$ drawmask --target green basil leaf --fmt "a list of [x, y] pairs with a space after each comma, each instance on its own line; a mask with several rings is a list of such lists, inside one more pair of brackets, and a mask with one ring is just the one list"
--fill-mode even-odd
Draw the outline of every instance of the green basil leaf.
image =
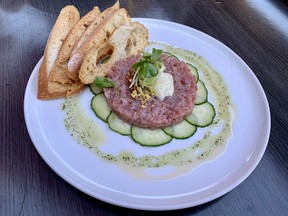
[[144, 61], [145, 62], [147, 61], [143, 60], [138, 62], [134, 64], [133, 64], [131, 68], [135, 70], [139, 67], [143, 65]]
[[115, 86], [115, 84], [112, 80], [105, 77], [99, 76], [97, 77], [96, 77], [94, 82], [97, 87], [102, 88], [110, 88]]
[[143, 78], [139, 80], [141, 85], [141, 87], [146, 87], [144, 86], [149, 87], [153, 85], [155, 81], [155, 77], [150, 77], [152, 78]]
[[145, 77], [145, 69], [142, 64], [139, 68], [138, 73], [138, 78], [140, 78], [140, 79]]
[[148, 55], [147, 53], [147, 55], [143, 55], [143, 59], [148, 62], [151, 62], [151, 54]]
[[151, 60], [152, 62], [156, 62], [160, 60], [160, 57], [163, 52], [163, 50], [153, 48], [151, 56]]
[[158, 69], [152, 64], [148, 63], [144, 63], [142, 67], [143, 67], [143, 74], [145, 78], [149, 78], [154, 77], [158, 74]]

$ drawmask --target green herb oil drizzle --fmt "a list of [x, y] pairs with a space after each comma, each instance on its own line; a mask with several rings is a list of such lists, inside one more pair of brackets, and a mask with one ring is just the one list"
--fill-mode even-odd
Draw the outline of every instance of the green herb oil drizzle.
[[[190, 171], [195, 167], [203, 162], [211, 160], [223, 153], [231, 135], [232, 137], [232, 125], [234, 118], [234, 111], [231, 105], [230, 95], [226, 85], [223, 79], [217, 71], [203, 58], [192, 52], [161, 43], [154, 42], [150, 42], [149, 47], [160, 46], [164, 51], [173, 53], [178, 57], [186, 62], [191, 64], [198, 68], [201, 73], [201, 78], [208, 89], [209, 94], [213, 100], [213, 104], [216, 110], [216, 117], [213, 124], [209, 126], [209, 130], [205, 133], [201, 139], [197, 140], [191, 141], [191, 145], [182, 149], [170, 151], [158, 156], [148, 155], [137, 157], [133, 153], [126, 151], [121, 152], [116, 155], [108, 154], [104, 152], [99, 148], [99, 144], [105, 140], [104, 133], [99, 133], [99, 128], [93, 120], [83, 118], [83, 114], [78, 100], [74, 98], [66, 99], [63, 104], [65, 115], [65, 125], [67, 129], [76, 140], [83, 145], [91, 149], [101, 158], [109, 162], [114, 163], [133, 175], [141, 178], [145, 177], [161, 179], [169, 178], [184, 174]], [[166, 175], [154, 177], [147, 173], [147, 169], [161, 168], [165, 167], [174, 167], [174, 171]], [[214, 128], [219, 128], [216, 134], [212, 133]], [[97, 127], [98, 132], [94, 131]]]

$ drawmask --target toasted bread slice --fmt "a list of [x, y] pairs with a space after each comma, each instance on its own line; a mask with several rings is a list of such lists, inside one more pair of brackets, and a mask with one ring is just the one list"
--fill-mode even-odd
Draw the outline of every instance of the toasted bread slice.
[[[148, 40], [148, 31], [141, 23], [135, 22], [130, 25], [124, 25], [115, 30], [108, 41], [104, 44], [99, 47], [92, 47], [85, 57], [81, 65], [79, 72], [79, 77], [82, 82], [86, 84], [92, 83], [97, 76], [105, 76], [116, 62], [127, 57], [131, 55], [136, 55], [142, 52], [147, 44]], [[104, 63], [100, 63], [102, 58], [108, 55], [110, 59]]]
[[128, 54], [131, 55], [136, 55], [144, 51], [144, 49], [146, 46], [148, 42], [149, 32], [148, 34], [148, 29], [142, 24], [138, 22], [133, 22], [132, 25], [134, 27], [131, 33], [131, 38], [130, 36], [131, 42], [130, 50]]
[[54, 84], [47, 79], [56, 61], [59, 52], [61, 48], [64, 41], [71, 30], [80, 18], [79, 12], [75, 7], [70, 5], [63, 8], [60, 13], [50, 33], [45, 49], [44, 54], [43, 61], [40, 67], [38, 77], [38, 96], [37, 94], [38, 99], [49, 99], [61, 97], [66, 95], [68, 91], [64, 91], [63, 89], [58, 88], [57, 83], [55, 87]]
[[72, 83], [72, 82], [68, 75], [68, 71], [67, 67], [68, 61], [70, 58], [73, 48], [77, 43], [82, 35], [88, 27], [95, 19], [100, 13], [100, 11], [98, 7], [94, 7], [94, 8], [79, 20], [70, 32], [66, 39], [65, 40], [60, 50], [57, 58], [53, 68], [49, 76], [49, 81], [53, 81], [58, 82], [62, 84], [67, 84]]
[[[93, 33], [95, 30], [105, 18], [109, 16], [115, 11], [119, 9], [120, 7], [119, 1], [117, 1], [114, 5], [106, 9], [100, 14], [96, 17], [94, 21], [89, 26], [81, 37], [76, 45], [75, 45], [71, 54], [72, 55], [76, 53], [77, 53], [80, 48]], [[78, 73], [75, 73], [74, 70], [71, 74], [68, 69], [67, 72], [67, 73], [70, 79], [77, 81], [79, 81]]]
[[122, 8], [115, 11], [109, 16], [104, 19], [97, 27], [93, 33], [81, 46], [76, 52], [72, 54], [68, 63], [68, 67], [69, 73], [76, 74], [78, 75], [78, 72], [85, 55], [86, 55], [93, 46], [93, 50], [94, 49], [100, 46], [108, 40], [113, 32], [118, 28], [123, 25], [128, 25], [132, 22], [127, 11], [123, 8]]
[[104, 19], [109, 16], [115, 11], [119, 9], [120, 9], [120, 5], [118, 0], [114, 5], [106, 9], [100, 14], [97, 17], [86, 30], [84, 34], [82, 35], [80, 39], [76, 45], [73, 49], [73, 50], [72, 54], [76, 53], [78, 50], [86, 41], [93, 33], [95, 30]]

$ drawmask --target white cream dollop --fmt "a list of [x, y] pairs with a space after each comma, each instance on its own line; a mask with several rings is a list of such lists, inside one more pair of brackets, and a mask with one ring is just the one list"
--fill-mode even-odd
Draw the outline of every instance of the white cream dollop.
[[153, 89], [156, 96], [162, 101], [163, 101], [166, 96], [172, 96], [174, 92], [174, 83], [173, 76], [170, 74], [165, 72], [165, 67], [166, 66], [162, 65], [161, 70], [160, 68], [154, 82]]

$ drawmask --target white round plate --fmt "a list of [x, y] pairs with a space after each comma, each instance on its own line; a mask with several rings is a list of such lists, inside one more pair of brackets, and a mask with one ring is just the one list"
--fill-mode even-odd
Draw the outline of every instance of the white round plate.
[[[163, 180], [150, 180], [133, 177], [116, 166], [98, 158], [96, 154], [77, 143], [66, 130], [63, 122], [64, 115], [60, 108], [63, 99], [44, 101], [37, 100], [37, 76], [41, 61], [39, 61], [32, 73], [26, 88], [24, 103], [24, 111], [27, 128], [33, 143], [39, 153], [49, 166], [60, 176], [75, 187], [91, 196], [103, 201], [120, 206], [137, 209], [150, 210], [166, 210], [179, 209], [199, 205], [220, 197], [234, 188], [247, 178], [258, 164], [264, 153], [268, 142], [270, 131], [270, 115], [269, 106], [264, 92], [259, 82], [249, 67], [232, 51], [220, 42], [201, 32], [186, 26], [166, 21], [139, 18], [133, 19], [144, 24], [149, 29], [149, 40], [163, 42], [194, 52], [203, 57], [219, 72], [226, 82], [230, 91], [232, 100], [236, 108], [236, 116], [233, 127], [233, 135], [224, 153], [215, 160], [203, 164], [187, 174], [175, 178]], [[85, 97], [85, 92], [81, 96]]]

